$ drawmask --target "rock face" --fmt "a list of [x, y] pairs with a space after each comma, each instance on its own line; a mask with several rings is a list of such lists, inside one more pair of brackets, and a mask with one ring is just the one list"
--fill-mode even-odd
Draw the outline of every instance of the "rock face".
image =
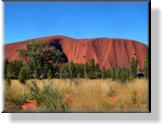
[[[75, 63], [85, 63], [89, 60], [92, 59], [102, 67], [108, 68], [113, 66], [128, 67], [131, 59], [134, 58], [138, 60], [138, 69], [140, 68], [142, 69], [146, 54], [147, 54], [147, 46], [144, 44], [137, 41], [121, 39], [111, 38], [105, 38], [85, 39], [75, 39], [63, 36], [51, 36], [47, 37], [34, 39], [33, 40], [41, 40], [45, 42], [46, 42], [47, 46], [55, 46], [63, 51], [67, 57], [68, 61], [72, 61]], [[26, 47], [26, 43], [32, 40], [27, 40], [27, 41], [18, 42], [7, 44], [5, 46], [5, 59], [14, 60], [18, 60], [19, 58], [17, 51], [19, 49], [25, 49]]]

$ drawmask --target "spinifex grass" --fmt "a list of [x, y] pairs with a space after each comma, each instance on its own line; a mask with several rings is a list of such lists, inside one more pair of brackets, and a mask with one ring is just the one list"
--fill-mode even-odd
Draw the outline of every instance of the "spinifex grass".
[[[18, 80], [12, 80], [10, 85], [5, 81], [5, 110], [12, 109], [17, 109], [22, 104], [24, 104], [27, 99], [37, 99], [38, 105], [37, 111], [44, 110], [48, 111], [61, 112], [62, 110], [66, 112], [125, 112], [134, 111], [141, 112], [147, 112], [148, 106], [148, 81], [145, 79], [138, 79], [125, 83], [115, 82], [109, 79], [93, 79], [95, 80], [87, 79], [46, 79], [42, 80], [28, 80], [25, 84], [21, 84]], [[36, 96], [31, 92], [30, 87], [34, 86], [35, 84], [38, 91], [39, 89], [39, 95], [35, 91]]]

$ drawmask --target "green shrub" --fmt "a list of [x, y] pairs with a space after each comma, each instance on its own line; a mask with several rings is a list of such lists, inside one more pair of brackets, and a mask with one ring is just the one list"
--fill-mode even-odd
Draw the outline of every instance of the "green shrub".
[[41, 93], [41, 91], [35, 82], [31, 82], [33, 83], [33, 85], [28, 87], [30, 91], [30, 94], [32, 98], [31, 99], [37, 100], [38, 104], [39, 104], [43, 101], [43, 97]]
[[9, 63], [8, 59], [5, 59], [4, 64], [4, 77], [7, 78], [7, 66]]
[[116, 79], [116, 69], [117, 68], [113, 67], [111, 69], [111, 77], [114, 82]]
[[70, 78], [70, 74], [69, 65], [68, 63], [64, 64], [63, 64], [60, 69], [60, 78]]
[[86, 64], [74, 64], [75, 69], [74, 67], [73, 77], [82, 78], [84, 78], [84, 65]]
[[123, 83], [127, 82], [130, 78], [130, 70], [128, 68], [120, 67], [112, 67], [111, 70], [111, 77], [113, 81], [118, 81], [122, 83]]
[[106, 78], [105, 73], [105, 69], [104, 66], [101, 70], [101, 78], [104, 79]]
[[26, 67], [22, 67], [19, 74], [18, 79], [21, 83], [25, 83], [25, 82], [29, 77], [29, 72], [27, 68]]
[[10, 102], [10, 104], [13, 103], [14, 105], [18, 105], [19, 106], [26, 103], [26, 99], [27, 101], [30, 97], [30, 94], [26, 93], [24, 93], [16, 95], [15, 94], [9, 87], [6, 87], [5, 91], [7, 95], [6, 99], [5, 97], [5, 102]]
[[60, 94], [60, 92], [56, 89], [54, 89], [50, 86], [45, 86], [42, 92], [43, 101], [42, 101], [40, 105], [45, 109], [49, 110], [50, 111], [66, 111], [68, 109], [68, 105], [64, 100], [64, 98], [62, 94]]
[[51, 70], [53, 74], [53, 78], [59, 78], [59, 75], [60, 71], [59, 67], [57, 63], [55, 63], [52, 65], [52, 69]]
[[43, 90], [40, 90], [36, 84], [34, 83], [33, 82], [33, 86], [30, 87], [30, 91], [32, 98], [32, 99], [37, 100], [38, 104], [40, 108], [41, 109], [45, 111], [61, 112], [65, 112], [68, 108], [68, 104], [66, 103], [62, 94], [56, 89], [55, 89], [51, 86], [45, 86]]
[[69, 62], [68, 65], [69, 72], [70, 74], [70, 78], [73, 78], [74, 76], [74, 72], [75, 66], [73, 62]]
[[50, 79], [53, 77], [52, 71], [49, 69], [47, 73], [47, 78]]
[[7, 66], [6, 75], [7, 73], [7, 78], [10, 79], [14, 79], [18, 78], [19, 73], [21, 68], [23, 65], [24, 64], [20, 61], [10, 61]]
[[129, 69], [125, 68], [120, 68], [120, 73], [119, 78], [120, 82], [122, 82], [123, 83], [128, 81], [130, 77], [129, 73]]
[[144, 76], [146, 79], [148, 76], [148, 55], [146, 55], [143, 68]]
[[130, 62], [130, 76], [131, 80], [135, 78], [136, 77], [137, 69], [138, 61], [133, 58], [132, 59]]
[[30, 99], [32, 97], [27, 93], [23, 94], [22, 94], [16, 97], [13, 101], [16, 105], [22, 105], [26, 103], [26, 100]]

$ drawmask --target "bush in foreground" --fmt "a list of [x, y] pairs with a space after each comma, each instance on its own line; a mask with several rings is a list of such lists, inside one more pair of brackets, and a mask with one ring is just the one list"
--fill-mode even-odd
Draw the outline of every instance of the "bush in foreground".
[[43, 90], [40, 90], [36, 83], [33, 83], [34, 85], [30, 87], [30, 95], [32, 96], [31, 99], [36, 100], [38, 104], [40, 109], [46, 111], [61, 112], [65, 112], [68, 108], [68, 104], [65, 102], [64, 97], [58, 90], [53, 88], [52, 86], [48, 85], [49, 86], [44, 86]]

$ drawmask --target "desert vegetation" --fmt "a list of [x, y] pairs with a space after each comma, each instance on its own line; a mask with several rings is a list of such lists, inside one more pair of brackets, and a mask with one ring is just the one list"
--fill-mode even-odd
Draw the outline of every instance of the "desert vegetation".
[[[133, 57], [130, 62], [129, 67], [112, 67], [107, 69], [96, 64], [92, 58], [87, 63], [83, 64], [77, 64], [72, 62], [68, 62], [66, 57], [62, 50], [54, 46], [46, 47], [44, 42], [40, 41], [34, 41], [31, 43], [27, 43], [27, 48], [25, 49], [17, 50], [22, 60], [8, 61], [6, 58], [4, 67], [5, 87], [5, 111], [17, 111], [19, 112], [31, 110], [41, 112], [94, 112], [135, 111], [139, 111], [143, 112], [147, 111], [148, 107], [148, 86], [147, 81], [148, 73], [147, 56], [144, 63], [143, 71], [137, 69], [138, 62]], [[144, 78], [138, 79], [136, 75], [137, 71], [144, 72]]]
[[29, 80], [25, 82], [25, 84], [21, 83], [17, 80], [12, 80], [10, 84], [5, 80], [5, 110], [10, 112], [11, 111], [18, 112], [31, 111], [29, 110], [22, 109], [22, 105], [26, 104], [28, 100], [37, 100], [37, 107], [32, 111], [43, 112], [125, 112], [147, 112], [148, 110], [148, 83], [146, 79], [136, 79], [128, 83], [121, 83], [113, 81], [110, 79], [97, 79], [93, 80], [89, 79], [50, 79], [52, 80], [45, 79], [41, 80], [33, 79], [34, 80]]

